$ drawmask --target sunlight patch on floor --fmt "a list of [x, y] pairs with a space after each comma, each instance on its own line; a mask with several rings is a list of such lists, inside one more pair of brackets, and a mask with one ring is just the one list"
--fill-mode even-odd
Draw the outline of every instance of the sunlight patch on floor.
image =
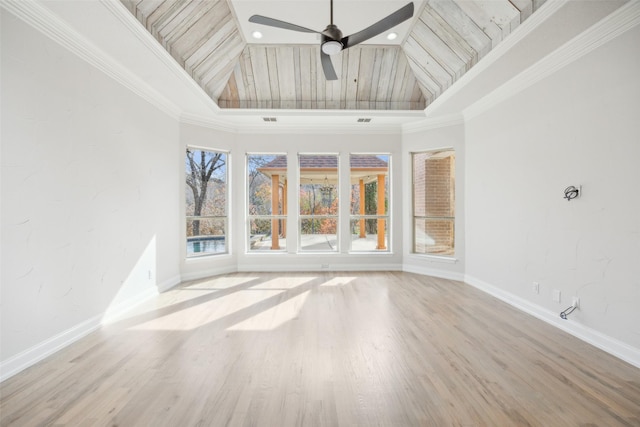
[[198, 281], [189, 285], [183, 286], [182, 289], [187, 290], [223, 290], [227, 289], [253, 281], [257, 281], [261, 278], [257, 276], [255, 277], [219, 277]]
[[273, 307], [259, 313], [235, 325], [231, 326], [228, 330], [243, 331], [266, 331], [275, 329], [287, 322], [296, 318], [300, 312], [310, 292], [306, 291], [301, 294], [286, 300]]
[[255, 285], [250, 288], [253, 289], [275, 289], [290, 290], [298, 287], [305, 283], [310, 282], [316, 279], [316, 277], [310, 277], [284, 277], [271, 280], [260, 283]]
[[267, 299], [281, 294], [285, 292], [284, 290], [242, 290], [217, 298], [213, 298], [202, 303], [179, 310], [136, 326], [130, 329], [137, 330], [163, 330], [186, 331], [195, 329], [216, 321], [257, 304]]
[[322, 287], [331, 287], [342, 286], [346, 285], [355, 280], [356, 280], [356, 277], [336, 277], [327, 281], [320, 285]]

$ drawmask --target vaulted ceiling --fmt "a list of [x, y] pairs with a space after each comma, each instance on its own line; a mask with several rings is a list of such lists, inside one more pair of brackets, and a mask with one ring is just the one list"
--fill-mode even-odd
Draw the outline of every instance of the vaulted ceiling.
[[[399, 40], [393, 43], [380, 36], [367, 43], [352, 47], [331, 58], [339, 80], [326, 81], [320, 62], [319, 40], [291, 31], [262, 27], [275, 33], [273, 39], [253, 40], [250, 35], [253, 28], [246, 16], [248, 11], [291, 22], [309, 28], [322, 30], [328, 21], [328, 14], [317, 13], [314, 8], [327, 7], [328, 0], [269, 1], [223, 0], [120, 0], [129, 10], [221, 108], [281, 109], [422, 110], [432, 102], [487, 54], [542, 5], [545, 0], [416, 0], [414, 17], [399, 29]], [[341, 19], [337, 23], [346, 34], [357, 31], [383, 18], [409, 1], [405, 0], [336, 0], [336, 14], [342, 8]], [[348, 29], [349, 20], [365, 22], [353, 30]]]

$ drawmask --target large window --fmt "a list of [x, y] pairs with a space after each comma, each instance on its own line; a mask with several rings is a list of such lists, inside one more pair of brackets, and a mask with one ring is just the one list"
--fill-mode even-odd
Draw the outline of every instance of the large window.
[[389, 251], [388, 237], [389, 223], [389, 166], [390, 156], [386, 154], [377, 155], [351, 154], [350, 159], [351, 205], [350, 214], [351, 252], [368, 251], [380, 252]]
[[248, 154], [247, 158], [248, 230], [248, 251], [282, 251], [286, 249], [287, 190], [287, 160], [286, 155], [262, 154]]
[[299, 223], [300, 251], [307, 251], [338, 252], [338, 207], [339, 201], [338, 186], [338, 155], [322, 155], [300, 154], [299, 159], [299, 175], [300, 179], [299, 198]]
[[413, 197], [413, 253], [449, 256], [454, 255], [455, 194], [455, 154], [453, 150], [440, 150], [416, 153], [412, 153]]
[[228, 253], [228, 185], [228, 154], [223, 152], [188, 148], [186, 152], [185, 162], [186, 194], [186, 225], [187, 257]]

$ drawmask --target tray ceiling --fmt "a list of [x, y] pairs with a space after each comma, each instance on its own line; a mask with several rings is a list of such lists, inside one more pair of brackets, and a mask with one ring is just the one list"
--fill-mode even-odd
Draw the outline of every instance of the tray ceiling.
[[[261, 5], [257, 13], [321, 30], [326, 26], [318, 8], [327, 8], [328, 0], [269, 1], [222, 0], [120, 0], [142, 25], [149, 31], [221, 108], [246, 109], [369, 110], [423, 110], [541, 6], [544, 0], [443, 0], [415, 1], [416, 9], [413, 19], [393, 29], [400, 37], [390, 43], [381, 35], [367, 44], [355, 46], [332, 57], [339, 80], [331, 82], [325, 80], [319, 61], [319, 40], [306, 40], [296, 32], [264, 27], [265, 36], [258, 43], [247, 35], [258, 27], [237, 18], [248, 14], [252, 3]], [[405, 0], [370, 1], [356, 0], [336, 0], [334, 6], [335, 22], [347, 34], [362, 28], [351, 29], [343, 15], [354, 16], [349, 10], [361, 10], [358, 19], [373, 23], [406, 4]], [[290, 44], [282, 44], [283, 38], [290, 40]], [[270, 40], [269, 32], [278, 35]]]

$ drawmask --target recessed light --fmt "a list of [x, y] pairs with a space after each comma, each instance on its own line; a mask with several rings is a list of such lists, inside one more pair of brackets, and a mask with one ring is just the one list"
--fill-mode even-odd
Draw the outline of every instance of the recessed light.
[[260, 39], [264, 36], [263, 35], [260, 31], [256, 31], [252, 32], [252, 37], [256, 39]]
[[387, 39], [390, 40], [395, 40], [397, 38], [398, 34], [394, 32], [387, 34]]

